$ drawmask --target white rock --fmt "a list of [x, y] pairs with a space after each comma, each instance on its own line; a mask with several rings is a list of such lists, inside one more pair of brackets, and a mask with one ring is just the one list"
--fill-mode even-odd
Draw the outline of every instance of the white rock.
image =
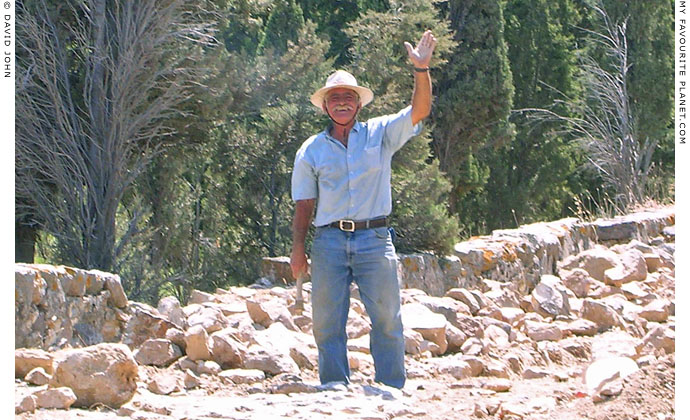
[[160, 299], [157, 308], [160, 314], [165, 316], [173, 323], [178, 326], [178, 328], [182, 329], [186, 328], [186, 316], [184, 312], [181, 307], [179, 300], [174, 296], [168, 296]]
[[554, 318], [559, 315], [569, 315], [570, 311], [568, 296], [565, 287], [562, 283], [559, 278], [552, 275], [542, 275], [539, 283], [531, 293], [532, 301], [532, 305], [536, 312], [545, 317], [549, 317]]
[[525, 311], [520, 308], [514, 307], [500, 307], [499, 310], [501, 320], [513, 326], [521, 320], [525, 315]]
[[509, 346], [510, 342], [510, 338], [508, 333], [507, 333], [501, 328], [495, 325], [490, 325], [485, 328], [484, 334], [484, 338], [490, 342], [496, 347], [501, 348], [505, 348]]
[[560, 340], [563, 336], [562, 330], [557, 326], [559, 325], [531, 321], [527, 320], [525, 323], [526, 334], [532, 339], [536, 341], [542, 341], [546, 340], [551, 341], [555, 341]]
[[283, 373], [299, 374], [299, 367], [289, 355], [289, 348], [284, 351], [280, 351], [274, 348], [264, 348], [257, 345], [251, 345], [248, 349], [244, 366], [247, 369], [257, 369], [275, 375]]
[[616, 266], [619, 261], [619, 256], [614, 252], [602, 246], [598, 245], [593, 248], [582, 252], [579, 254], [568, 257], [562, 262], [558, 264], [560, 269], [567, 270], [572, 270], [576, 268], [581, 268], [588, 272], [591, 277], [600, 281], [604, 281], [604, 272], [608, 269]]
[[612, 357], [597, 360], [588, 367], [585, 374], [585, 382], [589, 395], [594, 395], [598, 394], [602, 387], [607, 383], [619, 378], [623, 378], [639, 370], [635, 361], [626, 357]]
[[620, 262], [614, 267], [606, 270], [604, 274], [604, 282], [607, 284], [618, 287], [627, 282], [644, 280], [647, 274], [647, 266], [643, 254], [639, 251], [635, 249], [630, 249], [620, 256]]
[[435, 343], [439, 346], [439, 350], [442, 354], [446, 352], [448, 345], [446, 338], [445, 330], [447, 321], [444, 316], [433, 312], [424, 305], [417, 303], [410, 303], [402, 306], [401, 311], [404, 326], [414, 330], [422, 334], [425, 339]]
[[463, 303], [468, 307], [471, 314], [474, 315], [481, 309], [481, 305], [475, 296], [468, 290], [464, 288], [454, 288], [447, 291], [445, 295], [452, 298], [457, 300]]
[[648, 321], [657, 322], [664, 322], [668, 320], [669, 314], [670, 302], [664, 299], [655, 299], [643, 307], [637, 314]]
[[637, 354], [636, 345], [639, 341], [625, 331], [613, 330], [595, 336], [591, 344], [592, 360], [608, 359], [614, 357], [636, 358]]
[[203, 327], [209, 334], [227, 327], [228, 325], [228, 321], [219, 308], [215, 306], [204, 306], [187, 317], [187, 324], [190, 328], [199, 325]]

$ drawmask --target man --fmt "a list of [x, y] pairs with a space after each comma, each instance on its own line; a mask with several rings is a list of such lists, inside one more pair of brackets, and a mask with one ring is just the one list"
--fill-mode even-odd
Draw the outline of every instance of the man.
[[408, 139], [421, 131], [421, 121], [429, 115], [431, 107], [431, 81], [428, 67], [436, 42], [431, 31], [425, 31], [415, 49], [408, 42], [404, 43], [414, 70], [414, 87], [411, 105], [396, 114], [372, 119], [364, 123], [356, 121], [358, 111], [374, 98], [370, 89], [358, 85], [354, 77], [345, 71], [337, 71], [327, 78], [326, 85], [312, 95], [311, 102], [329, 116], [332, 122], [328, 129], [308, 139], [297, 152], [292, 177], [292, 197], [296, 204], [293, 226], [293, 243], [290, 266], [296, 279], [308, 271], [304, 240], [316, 206], [315, 227], [311, 257], [313, 330], [319, 353], [319, 375], [322, 383], [335, 381], [349, 383], [346, 325], [348, 314], [351, 282], [355, 281], [372, 324], [370, 348], [374, 360], [376, 381], [393, 387], [402, 388], [405, 382], [403, 329], [401, 319], [396, 256], [392, 241], [392, 230], [387, 227], [386, 217], [391, 213], [391, 157]]

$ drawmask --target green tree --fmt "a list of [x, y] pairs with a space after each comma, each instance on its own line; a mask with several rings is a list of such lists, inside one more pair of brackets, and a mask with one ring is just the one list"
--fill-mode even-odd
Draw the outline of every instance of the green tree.
[[515, 130], [508, 120], [514, 92], [504, 36], [503, 2], [499, 0], [484, 1], [472, 0], [451, 0], [444, 11], [454, 32], [454, 39], [458, 45], [447, 55], [448, 62], [441, 69], [437, 85], [439, 95], [434, 107], [433, 120], [435, 124], [433, 132], [435, 153], [453, 186], [450, 201], [452, 211], [464, 218], [462, 198], [467, 192], [482, 187], [488, 177], [488, 166], [480, 159], [474, 159], [475, 166], [467, 159], [485, 147], [497, 148], [511, 140]]
[[[490, 169], [490, 176], [486, 185], [487, 203], [491, 203], [484, 211], [488, 229], [512, 227], [518, 224], [552, 219], [564, 216], [571, 202], [576, 185], [572, 185], [576, 169], [578, 150], [564, 134], [552, 134], [553, 126], [531, 124], [521, 113], [516, 113], [511, 120], [516, 126], [516, 135], [514, 140], [493, 152], [489, 152], [486, 161]], [[514, 107], [518, 110], [525, 108], [549, 107], [561, 94], [572, 96], [576, 93], [575, 70], [575, 51], [574, 25], [579, 24], [579, 16], [571, 0], [548, 1], [544, 0], [516, 0], [505, 3], [505, 35], [515, 90]]]
[[326, 57], [335, 59], [335, 66], [343, 66], [348, 64], [352, 58], [349, 51], [352, 45], [352, 41], [345, 31], [346, 26], [355, 20], [362, 14], [369, 10], [380, 12], [388, 10], [388, 0], [298, 0], [304, 12], [304, 16], [317, 24], [317, 33], [326, 35], [330, 41], [330, 47]]
[[296, 40], [300, 30], [304, 23], [303, 13], [301, 7], [293, 0], [275, 0], [260, 42], [258, 48], [258, 52], [266, 52], [270, 50], [276, 54], [282, 54], [287, 50], [289, 41], [293, 42]]

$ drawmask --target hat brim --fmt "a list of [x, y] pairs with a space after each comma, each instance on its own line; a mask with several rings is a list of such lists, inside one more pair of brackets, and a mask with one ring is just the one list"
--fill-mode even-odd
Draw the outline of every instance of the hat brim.
[[369, 89], [365, 87], [351, 85], [341, 84], [333, 86], [325, 87], [318, 90], [311, 96], [310, 100], [312, 104], [320, 110], [322, 110], [322, 106], [325, 98], [330, 90], [339, 88], [343, 88], [350, 89], [354, 91], [359, 95], [360, 101], [362, 107], [366, 105], [372, 101], [374, 96], [373, 92]]

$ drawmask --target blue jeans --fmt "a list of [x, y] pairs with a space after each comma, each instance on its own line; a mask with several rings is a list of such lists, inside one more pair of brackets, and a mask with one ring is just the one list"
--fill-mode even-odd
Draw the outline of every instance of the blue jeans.
[[350, 297], [350, 285], [353, 280], [358, 285], [361, 299], [371, 320], [370, 347], [375, 367], [375, 381], [397, 388], [403, 388], [405, 381], [403, 329], [400, 310], [400, 297], [397, 270], [397, 258], [392, 240], [393, 230], [386, 227], [366, 229], [353, 232], [345, 232], [336, 228], [320, 227], [315, 231], [311, 254], [313, 331], [319, 354], [319, 375], [322, 383], [337, 381], [349, 383], [350, 372], [348, 363], [346, 325], [348, 317]]

